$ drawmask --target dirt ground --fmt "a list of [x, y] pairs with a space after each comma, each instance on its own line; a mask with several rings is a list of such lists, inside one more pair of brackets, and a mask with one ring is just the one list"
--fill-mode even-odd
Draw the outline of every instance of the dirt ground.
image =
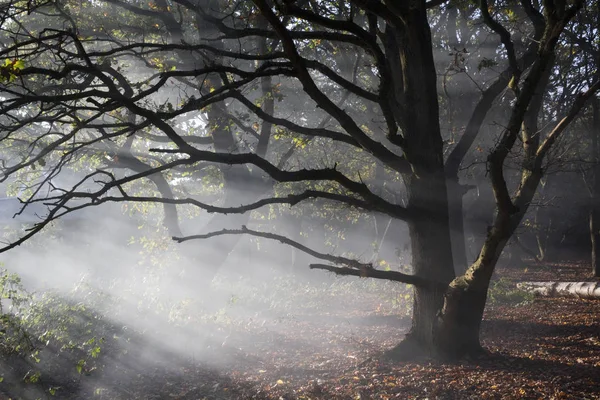
[[[238, 324], [211, 340], [214, 358], [209, 363], [210, 351], [198, 359], [192, 354], [164, 367], [159, 363], [141, 373], [132, 366], [122, 365], [118, 371], [102, 371], [111, 387], [84, 388], [85, 376], [78, 391], [64, 392], [56, 398], [150, 399], [461, 399], [600, 399], [600, 301], [553, 298], [540, 298], [519, 304], [494, 304], [487, 307], [482, 328], [482, 342], [489, 354], [479, 359], [450, 363], [443, 363], [425, 359], [408, 362], [386, 362], [380, 355], [401, 341], [408, 328], [408, 317], [399, 317], [375, 295], [336, 296], [337, 301], [317, 310], [308, 308], [305, 313], [296, 313], [269, 320], [249, 320], [242, 325]], [[509, 282], [528, 280], [579, 280], [587, 278], [587, 266], [583, 263], [566, 262], [562, 264], [543, 265], [533, 264], [526, 269], [500, 269], [495, 276]], [[221, 361], [216, 368], [214, 362], [218, 357]]]
[[[279, 399], [583, 399], [600, 399], [600, 301], [540, 298], [526, 304], [493, 305], [487, 308], [482, 329], [482, 342], [490, 355], [477, 360], [466, 360], [456, 363], [443, 363], [424, 360], [417, 362], [383, 362], [379, 355], [399, 342], [407, 329], [408, 320], [377, 312], [378, 304], [369, 304], [367, 299], [328, 315], [295, 316], [280, 323], [275, 332], [267, 326], [254, 331], [255, 339], [249, 347], [245, 332], [243, 344], [237, 342], [233, 334], [225, 345], [237, 351], [237, 358], [226, 374], [216, 375], [204, 383], [194, 378], [203, 368], [196, 366], [184, 373], [189, 379], [180, 380], [170, 397], [184, 399], [200, 398]], [[524, 270], [506, 269], [498, 271], [497, 276], [510, 280], [574, 280], [587, 279], [586, 263], [565, 262], [561, 264], [533, 265]], [[315, 340], [322, 346], [314, 347]]]

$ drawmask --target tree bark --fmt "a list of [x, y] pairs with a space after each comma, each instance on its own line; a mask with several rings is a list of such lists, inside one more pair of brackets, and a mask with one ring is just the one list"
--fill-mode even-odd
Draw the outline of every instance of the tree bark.
[[[440, 210], [440, 214], [435, 214], [409, 223], [409, 231], [411, 239], [412, 261], [414, 275], [428, 277], [436, 277], [443, 285], [448, 283], [453, 279], [454, 274], [447, 209], [447, 204], [440, 199], [447, 199], [445, 180], [439, 179], [417, 179], [407, 182], [409, 193], [409, 207], [419, 213], [426, 209]], [[436, 317], [442, 308], [444, 300], [444, 285], [440, 287], [415, 287], [412, 325], [408, 340], [416, 343], [429, 354], [434, 351], [434, 334]]]
[[592, 276], [596, 277], [600, 277], [600, 213], [597, 206], [593, 206], [593, 208], [590, 213], [590, 226], [591, 248], [591, 254]]
[[510, 218], [504, 217], [506, 223], [496, 224], [487, 238], [478, 258], [470, 267], [465, 274], [452, 281], [447, 291], [443, 308], [438, 321], [435, 340], [437, 353], [440, 357], [451, 358], [459, 358], [465, 355], [473, 355], [481, 352], [479, 333], [487, 296], [488, 287], [496, 264], [508, 239], [514, 230], [508, 224]]
[[592, 100], [593, 124], [591, 133], [592, 139], [592, 157], [593, 165], [592, 170], [589, 222], [589, 226], [591, 245], [591, 272], [594, 277], [600, 277], [600, 186], [600, 150], [598, 142], [598, 135], [600, 135], [600, 102], [597, 98]]
[[465, 193], [465, 188], [458, 182], [458, 176], [453, 179], [448, 179], [447, 185], [448, 191], [449, 221], [452, 245], [452, 249], [455, 273], [457, 275], [462, 275], [468, 267], [468, 261], [466, 249], [466, 241], [464, 225], [463, 210], [463, 197]]
[[435, 65], [432, 52], [431, 35], [424, 2], [420, 7], [405, 10], [402, 16], [403, 23], [393, 27], [387, 25], [386, 52], [390, 60], [389, 70], [394, 72], [394, 96], [396, 102], [392, 108], [397, 115], [396, 121], [400, 121], [405, 143], [404, 155], [411, 165], [412, 173], [403, 175], [408, 195], [407, 207], [416, 218], [408, 223], [411, 240], [412, 262], [415, 276], [435, 277], [441, 286], [415, 288], [412, 327], [405, 343], [415, 344], [427, 353], [431, 353], [434, 346], [434, 327], [436, 318], [444, 302], [444, 286], [454, 278], [454, 272], [449, 225], [448, 198], [443, 162], [443, 146], [439, 122], [439, 109]]

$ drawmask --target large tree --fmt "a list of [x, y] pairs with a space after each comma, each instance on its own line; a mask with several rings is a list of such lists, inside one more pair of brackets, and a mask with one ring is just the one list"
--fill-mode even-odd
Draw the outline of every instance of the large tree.
[[[600, 85], [594, 82], [583, 90], [562, 115], [555, 115], [552, 130], [537, 126], [562, 33], [582, 7], [584, 1], [494, 2], [480, 1], [476, 8], [460, 2], [430, 1], [275, 1], [231, 2], [180, 0], [144, 4], [129, 1], [75, 2], [61, 0], [44, 2], [14, 1], [3, 6], [0, 32], [2, 69], [0, 120], [3, 140], [12, 156], [3, 166], [4, 179], [40, 165], [45, 172], [32, 182], [33, 193], [25, 203], [44, 202], [48, 207], [46, 218], [3, 250], [15, 247], [64, 214], [109, 202], [152, 202], [165, 204], [165, 219], [177, 242], [244, 234], [278, 240], [329, 263], [310, 266], [344, 275], [389, 279], [415, 286], [412, 328], [404, 343], [440, 356], [457, 357], [480, 350], [479, 333], [489, 282], [502, 249], [523, 218], [543, 176], [545, 155]], [[243, 226], [180, 236], [175, 206], [188, 204], [213, 213], [246, 215], [253, 210], [301, 202], [319, 207], [333, 203], [386, 215], [409, 225], [413, 274], [379, 270], [372, 263], [312, 249], [286, 236]], [[443, 134], [440, 123], [438, 72], [431, 29], [440, 6], [445, 13], [458, 5], [465, 8], [464, 16], [472, 22], [482, 21], [489, 33], [499, 37], [503, 71], [483, 92], [459, 141], [446, 162]], [[478, 257], [464, 273], [455, 278], [450, 221], [461, 224], [463, 188], [458, 183], [459, 167], [481, 129], [488, 110], [500, 95], [506, 96], [508, 118], [490, 150], [487, 164], [497, 210]], [[232, 197], [226, 197], [220, 205], [209, 204], [173, 190], [173, 181], [199, 178], [216, 166]], [[74, 185], [57, 187], [53, 180], [85, 155], [95, 168], [82, 173]], [[505, 177], [505, 163], [520, 142], [523, 146], [517, 186]], [[382, 179], [403, 181], [403, 193], [391, 193], [376, 184]], [[157, 194], [134, 192], [135, 183], [148, 178], [155, 184]], [[273, 126], [283, 150], [266, 152]], [[132, 173], [116, 174], [118, 168], [128, 168]], [[406, 204], [397, 200], [405, 194]]]

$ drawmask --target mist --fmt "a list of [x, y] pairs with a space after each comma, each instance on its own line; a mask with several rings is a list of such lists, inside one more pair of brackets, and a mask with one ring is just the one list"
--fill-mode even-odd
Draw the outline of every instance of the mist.
[[[440, 383], [424, 372], [433, 363], [481, 361], [491, 301], [496, 320], [533, 299], [497, 278], [496, 267], [512, 276], [527, 272], [525, 265], [580, 255], [598, 233], [589, 227], [600, 191], [597, 132], [600, 120], [597, 101], [591, 113], [585, 108], [600, 88], [593, 13], [581, 2], [472, 2], [420, 1], [406, 8], [366, 2], [217, 2], [210, 0], [173, 1], [9, 2], [0, 5], [0, 291], [0, 351], [0, 393], [7, 398], [123, 399], [370, 398], [384, 388], [419, 388], [419, 396], [436, 397], [428, 389]], [[414, 362], [422, 374], [401, 386], [389, 362]], [[496, 299], [509, 299], [505, 309]]]
[[[34, 398], [46, 396], [49, 390], [61, 398], [133, 398], [141, 387], [156, 391], [158, 398], [169, 393], [178, 398], [239, 398], [239, 393], [227, 393], [227, 379], [238, 371], [255, 370], [263, 385], [297, 379], [318, 379], [323, 366], [332, 363], [353, 366], [379, 346], [369, 341], [369, 332], [391, 326], [399, 328], [389, 337], [390, 345], [407, 329], [410, 306], [407, 287], [398, 283], [366, 281], [351, 277], [337, 278], [325, 272], [310, 271], [307, 264], [294, 265], [292, 250], [284, 245], [242, 238], [215, 273], [210, 254], [222, 252], [210, 239], [182, 244], [175, 244], [162, 228], [160, 207], [141, 217], [124, 206], [115, 205], [88, 209], [53, 224], [31, 241], [1, 256], [6, 272], [19, 274], [24, 291], [32, 295], [31, 302], [12, 309], [39, 320], [29, 327], [32, 341], [43, 341], [41, 350], [33, 357], [21, 359], [16, 355], [5, 359], [0, 370], [4, 395], [14, 398]], [[351, 238], [364, 232], [364, 226], [356, 226], [356, 233], [349, 230], [346, 234], [350, 239], [331, 244], [338, 254], [346, 254], [350, 249], [365, 258], [374, 256], [374, 251], [394, 251], [389, 242], [374, 248]], [[177, 380], [189, 373], [201, 373], [196, 387], [178, 387]], [[330, 234], [312, 226], [308, 243], [318, 249], [317, 243]], [[288, 367], [291, 358], [297, 357], [308, 363], [304, 368]], [[191, 246], [204, 249], [191, 252], [202, 255], [201, 261], [185, 253]], [[27, 211], [16, 220], [36, 217]], [[156, 381], [159, 376], [169, 387], [159, 386]], [[278, 230], [298, 228], [278, 224]], [[3, 311], [9, 309], [10, 303], [3, 299]], [[207, 224], [209, 215], [195, 222]], [[32, 383], [28, 378], [39, 373]]]

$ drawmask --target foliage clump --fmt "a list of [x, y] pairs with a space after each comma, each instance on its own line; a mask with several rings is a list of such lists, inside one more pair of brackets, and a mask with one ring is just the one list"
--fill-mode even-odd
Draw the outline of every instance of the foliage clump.
[[515, 283], [505, 278], [500, 278], [500, 279], [490, 284], [490, 288], [488, 292], [488, 304], [493, 305], [526, 305], [531, 303], [535, 300], [533, 294], [518, 288]]
[[8, 373], [19, 378], [25, 384], [39, 385], [38, 390], [53, 396], [59, 391], [59, 386], [54, 383], [59, 380], [66, 381], [59, 375], [67, 373], [68, 380], [76, 381], [83, 375], [89, 375], [100, 367], [99, 358], [106, 339], [99, 335], [108, 334], [110, 326], [103, 316], [91, 309], [83, 303], [77, 300], [74, 292], [66, 296], [50, 291], [38, 294], [32, 294], [26, 291], [19, 276], [4, 269], [0, 269], [0, 352], [8, 364], [0, 365], [0, 381], [4, 381], [4, 375]]

